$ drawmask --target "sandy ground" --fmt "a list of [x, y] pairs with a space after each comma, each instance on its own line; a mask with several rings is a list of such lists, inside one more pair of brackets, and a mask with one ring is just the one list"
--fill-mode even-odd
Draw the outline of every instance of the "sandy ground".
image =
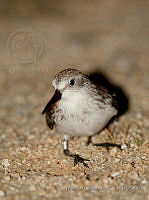
[[[16, 1], [2, 1], [0, 7], [0, 24], [1, 28], [0, 35], [1, 40], [0, 49], [0, 169], [0, 199], [4, 200], [65, 199], [81, 199], [130, 200], [149, 200], [149, 135], [148, 131], [149, 125], [149, 32], [148, 20], [149, 16], [149, 2], [145, 0], [120, 1], [116, 0], [106, 1], [102, 0], [60, 1], [51, 1], [43, 3], [43, 1], [31, 1], [27, 3], [15, 0]], [[113, 87], [119, 88], [128, 102], [128, 110], [116, 119], [99, 135], [93, 138], [94, 143], [99, 144], [109, 143], [121, 145], [122, 149], [115, 147], [105, 148], [101, 145], [97, 146], [85, 145], [87, 138], [74, 138], [70, 143], [71, 152], [77, 153], [90, 160], [88, 169], [80, 165], [73, 167], [73, 159], [64, 157], [60, 136], [50, 132], [41, 113], [42, 109], [53, 94], [53, 90], [50, 86], [53, 77], [58, 71], [69, 67], [77, 68], [86, 73], [97, 73], [104, 82]], [[120, 100], [121, 107], [126, 111], [123, 99]]]

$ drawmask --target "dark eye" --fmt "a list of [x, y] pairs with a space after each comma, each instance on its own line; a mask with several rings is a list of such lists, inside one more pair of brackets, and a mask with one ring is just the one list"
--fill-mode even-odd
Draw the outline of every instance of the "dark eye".
[[71, 79], [69, 83], [71, 87], [72, 86], [75, 84], [75, 80], [73, 79]]

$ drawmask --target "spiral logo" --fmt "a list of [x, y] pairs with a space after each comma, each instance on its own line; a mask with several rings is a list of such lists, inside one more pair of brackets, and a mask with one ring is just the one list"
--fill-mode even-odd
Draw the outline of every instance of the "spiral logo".
[[22, 30], [18, 30], [14, 32], [13, 32], [8, 39], [7, 45], [8, 51], [11, 56], [15, 57], [15, 59], [21, 63], [27, 64], [32, 63], [35, 65], [41, 56], [43, 52], [43, 42], [34, 34], [30, 31]]

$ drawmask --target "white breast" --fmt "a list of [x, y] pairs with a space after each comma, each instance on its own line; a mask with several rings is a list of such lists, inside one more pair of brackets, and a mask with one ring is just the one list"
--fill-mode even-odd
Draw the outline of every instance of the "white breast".
[[62, 111], [64, 116], [62, 120], [58, 122], [57, 123], [57, 128], [56, 128], [59, 133], [62, 134], [73, 136], [89, 136], [95, 134], [101, 130], [108, 122], [115, 113], [115, 109], [110, 106], [106, 106], [105, 108], [101, 108], [92, 100], [94, 99], [89, 98], [85, 92], [81, 91], [79, 92], [69, 92], [65, 93], [62, 96], [61, 103], [60, 101], [59, 107]]

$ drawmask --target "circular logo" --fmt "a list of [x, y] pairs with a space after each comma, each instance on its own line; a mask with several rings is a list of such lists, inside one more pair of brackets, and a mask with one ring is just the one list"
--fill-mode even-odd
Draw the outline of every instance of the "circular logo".
[[7, 46], [9, 54], [14, 57], [21, 63], [33, 63], [35, 66], [38, 59], [39, 59], [43, 52], [43, 44], [41, 40], [34, 35], [31, 31], [22, 30], [18, 30], [14, 32], [13, 32], [8, 39]]

